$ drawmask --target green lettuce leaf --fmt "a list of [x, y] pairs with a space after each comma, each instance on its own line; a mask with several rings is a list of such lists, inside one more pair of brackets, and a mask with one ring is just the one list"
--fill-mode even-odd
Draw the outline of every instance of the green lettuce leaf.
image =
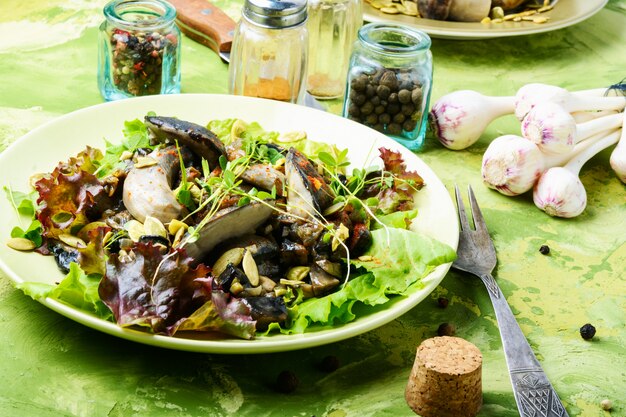
[[37, 300], [47, 297], [66, 303], [79, 309], [93, 313], [100, 318], [111, 321], [113, 316], [110, 310], [101, 300], [98, 294], [98, 289], [102, 275], [96, 274], [85, 274], [76, 263], [71, 263], [69, 272], [66, 276], [58, 285], [54, 285], [36, 282], [26, 282], [16, 286], [26, 294]]
[[454, 260], [456, 255], [451, 247], [419, 233], [397, 228], [389, 228], [388, 233], [383, 229], [373, 231], [373, 244], [361, 259], [370, 259], [366, 261], [353, 260], [352, 264], [367, 272], [352, 279], [344, 286], [336, 292], [320, 298], [308, 299], [290, 309], [290, 324], [283, 328], [275, 324], [270, 325], [267, 333], [278, 331], [285, 334], [302, 333], [312, 326], [324, 328], [353, 321], [356, 317], [353, 310], [358, 304], [360, 313], [385, 303], [394, 295], [408, 295], [421, 285], [421, 280], [437, 266]]
[[137, 148], [148, 148], [153, 149], [156, 147], [151, 145], [147, 128], [141, 120], [137, 119], [129, 121], [125, 121], [123, 132], [124, 138], [120, 144], [114, 144], [105, 140], [106, 148], [104, 157], [98, 162], [99, 166], [96, 172], [97, 176], [101, 178], [110, 174], [121, 166], [120, 157], [124, 151], [134, 152]]
[[[409, 229], [412, 220], [416, 217], [418, 213], [417, 208], [412, 210], [404, 211], [400, 211], [394, 212], [386, 215], [382, 215], [376, 216], [382, 223], [388, 227], [404, 229]], [[382, 228], [378, 222], [372, 222], [373, 230], [377, 229]]]
[[384, 287], [387, 294], [403, 294], [411, 285], [420, 280], [432, 271], [436, 266], [454, 261], [456, 255], [453, 249], [447, 245], [419, 233], [397, 228], [390, 228], [372, 231], [373, 244], [361, 259], [371, 258], [366, 261], [357, 259], [352, 261], [353, 265], [364, 268], [375, 275], [374, 286]]

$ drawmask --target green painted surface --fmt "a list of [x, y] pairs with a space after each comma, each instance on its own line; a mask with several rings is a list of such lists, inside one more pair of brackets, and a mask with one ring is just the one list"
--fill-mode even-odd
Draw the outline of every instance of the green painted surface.
[[[451, 271], [431, 297], [399, 319], [379, 329], [347, 341], [312, 349], [271, 355], [225, 356], [170, 351], [136, 344], [104, 335], [59, 316], [15, 290], [4, 276], [0, 276], [0, 413], [4, 416], [365, 416], [411, 416], [403, 395], [417, 345], [433, 335], [441, 322], [455, 323], [458, 335], [476, 344], [484, 354], [484, 405], [480, 417], [510, 417], [517, 415], [492, 308], [481, 283]], [[609, 169], [607, 151], [592, 160], [581, 172], [590, 202], [584, 214], [573, 220], [551, 219], [534, 207], [531, 195], [509, 198], [486, 189], [480, 182], [480, 160], [490, 138], [519, 131], [518, 122], [509, 116], [494, 123], [478, 143], [466, 151], [451, 152], [431, 140], [420, 154], [447, 185], [469, 183], [475, 188], [498, 251], [499, 265], [495, 275], [520, 324], [571, 416], [625, 416], [626, 383], [626, 190]], [[29, 130], [64, 113], [102, 102], [96, 87], [96, 41], [102, 1], [8, 1], [0, 3], [0, 151]], [[491, 95], [511, 95], [526, 82], [542, 82], [574, 89], [592, 88], [616, 82], [626, 76], [626, 0], [611, 0], [606, 8], [591, 19], [567, 29], [526, 37], [480, 41], [432, 41], [435, 64], [435, 98], [458, 89], [473, 89]], [[210, 50], [186, 39], [183, 45], [183, 93], [226, 93], [227, 69]], [[271, 385], [282, 369], [294, 370], [301, 380], [299, 389], [291, 395], [277, 394]], [[342, 366], [334, 373], [322, 373], [315, 365], [329, 353], [338, 356]], [[586, 322], [593, 323], [599, 331], [592, 342], [581, 340], [577, 329]], [[611, 415], [598, 406], [604, 397], [615, 403]], [[440, 295], [451, 299], [447, 309], [438, 308], [436, 300]], [[550, 256], [538, 254], [542, 243], [551, 246]], [[231, 15], [237, 15], [237, 6], [221, 1]], [[332, 103], [331, 110], [339, 111], [339, 103]]]

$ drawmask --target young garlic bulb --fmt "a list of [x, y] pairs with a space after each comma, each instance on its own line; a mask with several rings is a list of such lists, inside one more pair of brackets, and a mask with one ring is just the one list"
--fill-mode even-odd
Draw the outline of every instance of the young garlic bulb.
[[622, 124], [622, 116], [618, 114], [609, 115], [577, 124], [573, 116], [560, 105], [552, 102], [543, 102], [535, 105], [528, 113], [522, 122], [522, 135], [536, 144], [544, 152], [548, 154], [561, 154], [571, 151], [576, 143], [598, 133], [615, 129]]
[[563, 167], [552, 167], [542, 174], [533, 191], [533, 200], [536, 206], [551, 216], [566, 218], [576, 217], [583, 212], [586, 207], [587, 201], [586, 191], [579, 177], [580, 170], [585, 163], [595, 155], [604, 149], [616, 143], [620, 136], [620, 131], [615, 131], [597, 142], [574, 158]]
[[616, 147], [611, 154], [610, 159], [610, 164], [613, 170], [617, 175], [621, 182], [626, 183], [626, 111], [621, 115], [623, 116], [621, 137]]
[[441, 97], [432, 107], [431, 114], [439, 141], [446, 147], [453, 150], [465, 149], [476, 142], [490, 123], [497, 118], [507, 114], [512, 114], [514, 109], [513, 97], [489, 97], [470, 90], [459, 90]]
[[598, 140], [601, 139], [600, 134], [588, 139], [577, 145], [572, 151], [565, 154], [549, 156], [543, 153], [536, 144], [522, 137], [514, 135], [504, 135], [493, 140], [483, 155], [481, 170], [482, 178], [485, 185], [505, 195], [512, 196], [519, 195], [531, 190], [541, 175], [546, 169], [563, 164], [589, 147]]
[[531, 83], [520, 88], [517, 92], [515, 98], [515, 115], [521, 121], [525, 118], [529, 111], [537, 104], [550, 101], [561, 105], [566, 111], [571, 112], [590, 110], [615, 110], [619, 111], [623, 110], [626, 105], [626, 99], [623, 97], [597, 97], [599, 90], [582, 91], [578, 93], [571, 93], [567, 90], [559, 87], [536, 83]]

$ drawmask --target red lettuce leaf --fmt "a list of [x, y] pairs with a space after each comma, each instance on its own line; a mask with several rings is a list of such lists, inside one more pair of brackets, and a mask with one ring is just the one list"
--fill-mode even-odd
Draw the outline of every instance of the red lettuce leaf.
[[416, 171], [407, 171], [402, 155], [398, 152], [392, 151], [386, 148], [383, 147], [379, 148], [380, 156], [383, 161], [385, 170], [390, 172], [400, 179], [405, 180], [411, 180], [414, 188], [419, 189], [424, 185], [422, 177]]
[[39, 195], [37, 202], [41, 207], [37, 216], [43, 227], [43, 236], [50, 238], [55, 238], [64, 233], [74, 234], [89, 222], [98, 218], [103, 211], [112, 205], [112, 200], [105, 189], [104, 184], [94, 175], [79, 169], [74, 172], [64, 173], [60, 165], [53, 172], [50, 176], [42, 178], [35, 185]]
[[239, 300], [227, 301], [228, 294], [213, 293], [211, 288], [210, 269], [201, 263], [195, 268], [191, 267], [192, 259], [181, 250], [174, 250], [167, 254], [163, 254], [158, 247], [151, 244], [136, 243], [126, 255], [111, 254], [106, 263], [106, 274], [100, 283], [99, 294], [103, 302], [111, 309], [118, 324], [122, 326], [145, 326], [155, 333], [171, 335], [180, 330], [215, 330], [243, 337], [252, 337], [256, 323], [252, 320], [248, 311], [242, 309]]

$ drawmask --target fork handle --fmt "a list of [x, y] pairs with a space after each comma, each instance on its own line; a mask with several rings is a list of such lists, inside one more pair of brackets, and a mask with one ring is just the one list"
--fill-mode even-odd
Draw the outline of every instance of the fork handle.
[[503, 348], [520, 417], [531, 417], [535, 416], [552, 417], [569, 417], [556, 392], [549, 381], [520, 328], [503, 294], [490, 273], [479, 276], [487, 288], [494, 308], [502, 340]]

